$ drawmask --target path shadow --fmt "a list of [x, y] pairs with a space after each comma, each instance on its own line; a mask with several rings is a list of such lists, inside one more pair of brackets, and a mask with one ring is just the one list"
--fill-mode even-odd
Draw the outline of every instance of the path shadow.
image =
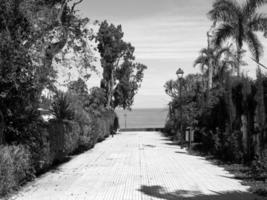
[[[206, 159], [200, 156], [190, 154], [188, 151], [175, 151], [176, 154], [180, 154], [185, 155], [189, 157], [194, 157], [199, 159], [200, 160], [206, 160]], [[208, 163], [213, 164], [211, 162], [207, 161]]]
[[162, 136], [165, 137], [159, 140], [166, 141], [173, 141], [171, 139], [166, 137], [167, 136]]
[[157, 146], [154, 145], [147, 144], [143, 145], [144, 147], [155, 148]]
[[199, 191], [182, 190], [178, 190], [173, 192], [165, 192], [165, 189], [159, 185], [151, 186], [142, 185], [139, 191], [151, 197], [158, 198], [165, 200], [266, 200], [266, 197], [263, 197], [257, 196], [247, 192], [235, 192], [219, 193], [214, 191], [210, 191], [216, 194], [208, 195], [203, 194]]
[[176, 151], [175, 153], [180, 154], [182, 154], [191, 155], [187, 153], [189, 152]]
[[163, 144], [169, 145], [174, 146], [175, 146], [179, 147], [178, 143], [172, 142], [168, 142]]

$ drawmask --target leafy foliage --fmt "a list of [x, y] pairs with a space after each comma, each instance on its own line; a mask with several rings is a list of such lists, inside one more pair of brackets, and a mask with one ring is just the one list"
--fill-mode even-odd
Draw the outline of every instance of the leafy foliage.
[[[212, 154], [225, 161], [240, 162], [250, 162], [256, 155], [260, 156], [260, 152], [264, 149], [265, 139], [257, 139], [256, 134], [261, 138], [265, 138], [266, 111], [264, 106], [266, 101], [263, 97], [267, 92], [262, 80], [252, 81], [251, 79], [243, 77], [241, 78], [230, 76], [229, 72], [224, 82], [210, 90], [206, 90], [201, 75], [188, 75], [181, 81], [170, 80], [165, 85], [166, 93], [173, 99], [169, 104], [169, 117], [166, 125], [169, 135], [175, 135], [181, 124], [184, 131], [187, 126], [194, 127], [196, 136], [202, 145], [201, 150]], [[259, 122], [262, 124], [260, 129], [257, 127]], [[179, 96], [179, 89], [181, 86], [181, 96]], [[264, 95], [260, 92], [264, 90]]]
[[201, 71], [208, 81], [208, 87], [210, 90], [213, 86], [214, 79], [219, 79], [219, 83], [222, 83], [227, 72], [236, 70], [237, 64], [236, 58], [232, 52], [230, 47], [219, 48], [217, 47], [208, 47], [210, 48], [205, 48], [200, 51], [200, 56], [195, 60], [194, 65], [195, 66], [199, 65], [201, 70]]
[[144, 65], [139, 63], [134, 63], [127, 61], [125, 61], [121, 66], [120, 68], [116, 69], [115, 73], [115, 77], [118, 81], [118, 83], [115, 88], [114, 91], [114, 97], [113, 106], [115, 109], [118, 105], [124, 109], [130, 108], [133, 103], [134, 99], [135, 94], [136, 95], [137, 91], [140, 87], [143, 79], [144, 74], [143, 74], [145, 69], [148, 68]]
[[60, 91], [57, 91], [55, 96], [54, 97], [54, 102], [53, 100], [51, 111], [56, 118], [56, 119], [61, 120], [65, 119], [70, 120], [72, 120], [74, 117], [74, 112], [72, 108], [69, 100], [67, 95], [64, 93]]
[[21, 184], [27, 180], [33, 178], [33, 170], [31, 164], [31, 159], [29, 151], [24, 147], [21, 145], [17, 146], [0, 146], [0, 196], [7, 194], [10, 190], [14, 190]]
[[105, 106], [107, 102], [106, 94], [104, 89], [96, 87], [94, 87], [90, 89], [90, 91], [88, 99], [88, 103], [86, 109], [90, 112], [91, 112], [97, 116], [98, 116], [102, 113], [101, 112], [105, 111]]
[[27, 125], [28, 124], [35, 121], [38, 117], [38, 113], [39, 93], [38, 76], [35, 72], [35, 68], [31, 61], [29, 56], [24, 48], [19, 46], [14, 42], [6, 40], [1, 40], [0, 49], [0, 91], [0, 101], [1, 111], [3, 115], [5, 125], [4, 130], [5, 140], [8, 142], [12, 141], [22, 133]]
[[238, 74], [239, 76], [240, 58], [241, 53], [242, 51], [244, 41], [249, 45], [249, 49], [253, 56], [258, 62], [263, 54], [263, 47], [255, 32], [259, 31], [266, 32], [267, 28], [267, 18], [262, 14], [257, 14], [257, 8], [260, 8], [267, 1], [263, 0], [249, 0], [244, 4], [240, 5], [237, 1], [229, 0], [216, 0], [213, 5], [213, 7], [209, 14], [210, 19], [214, 21], [215, 24], [219, 22], [218, 28], [215, 34], [214, 39], [215, 44], [218, 46], [227, 39], [233, 38], [236, 43], [237, 53], [237, 59], [239, 64], [238, 69]]
[[[257, 13], [259, 8], [267, 2], [264, 0], [248, 0], [243, 5], [236, 1], [230, 0], [215, 0], [212, 10], [207, 14], [213, 22], [211, 29], [214, 35], [207, 34], [212, 37], [212, 41], [208, 43], [208, 47], [201, 50], [200, 55], [195, 61], [194, 65], [200, 65], [202, 74], [198, 76], [196, 75], [189, 75], [182, 80], [178, 81], [170, 80], [165, 85], [165, 91], [173, 99], [169, 104], [169, 118], [166, 124], [167, 129], [170, 133], [175, 135], [181, 124], [184, 130], [186, 126], [192, 126], [195, 130], [197, 141], [201, 143], [197, 147], [206, 152], [212, 154], [225, 161], [250, 163], [255, 157], [261, 162], [266, 156], [262, 155], [266, 146], [266, 126], [267, 122], [266, 115], [266, 103], [267, 85], [264, 80], [266, 79], [259, 68], [257, 72], [257, 79], [253, 80], [244, 76], [240, 77], [239, 69], [241, 65], [247, 64], [242, 61], [242, 56], [244, 55], [243, 44], [247, 43], [256, 63], [260, 66], [265, 66], [258, 63], [263, 53], [262, 45], [255, 33], [259, 31], [266, 33], [267, 29], [267, 20], [265, 15]], [[236, 49], [231, 45], [225, 47], [225, 42], [234, 42], [236, 43]], [[237, 76], [233, 75], [236, 68]], [[205, 86], [208, 79], [209, 87]], [[179, 91], [181, 88], [181, 96]]]
[[[112, 130], [115, 116], [113, 112], [103, 116], [107, 111], [104, 107], [106, 100], [105, 92], [96, 87], [90, 96], [85, 81], [89, 78], [92, 71], [97, 71], [92, 63], [95, 59], [92, 49], [91, 42], [93, 38], [93, 30], [88, 26], [89, 19], [80, 17], [77, 12], [76, 7], [83, 0], [0, 0], [0, 131], [0, 197], [17, 188], [23, 182], [33, 178], [34, 174], [44, 172], [58, 160], [64, 159], [68, 156], [81, 148], [86, 149], [91, 148], [97, 140], [102, 140], [109, 135]], [[81, 78], [68, 84], [69, 88], [67, 93], [57, 91], [55, 84], [59, 65], [63, 66], [65, 71], [76, 69]], [[39, 107], [43, 105], [46, 109], [50, 108], [52, 113], [57, 118], [45, 122], [42, 117], [44, 111]], [[54, 98], [41, 96], [45, 89], [55, 93]], [[96, 116], [93, 112], [99, 113]]]

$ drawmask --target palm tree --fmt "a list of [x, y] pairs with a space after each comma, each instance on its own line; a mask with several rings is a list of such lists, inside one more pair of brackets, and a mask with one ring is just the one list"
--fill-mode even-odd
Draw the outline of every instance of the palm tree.
[[[208, 89], [211, 89], [213, 86], [213, 76], [222, 70], [221, 67], [225, 67], [224, 68], [230, 64], [231, 64], [232, 61], [228, 59], [226, 60], [223, 59], [223, 55], [226, 55], [226, 58], [229, 58], [230, 55], [232, 55], [231, 52], [230, 47], [221, 48], [214, 47], [210, 47], [206, 48], [203, 48], [200, 52], [200, 56], [196, 59], [194, 63], [194, 67], [198, 65], [200, 66], [201, 71], [204, 75], [204, 77], [208, 77]], [[223, 66], [222, 63], [222, 62], [224, 62]]]
[[234, 40], [236, 44], [237, 56], [238, 64], [237, 73], [238, 77], [240, 74], [240, 70], [241, 54], [244, 42], [248, 44], [249, 49], [256, 61], [257, 60], [258, 62], [263, 53], [263, 47], [256, 34], [254, 33], [258, 30], [267, 34], [267, 17], [262, 14], [257, 13], [257, 9], [267, 2], [264, 0], [247, 0], [244, 4], [240, 4], [234, 0], [216, 0], [213, 5], [213, 8], [208, 14], [212, 21], [213, 20], [215, 25], [219, 21], [219, 26], [214, 36], [214, 41], [217, 46], [221, 45], [225, 40], [230, 38]]

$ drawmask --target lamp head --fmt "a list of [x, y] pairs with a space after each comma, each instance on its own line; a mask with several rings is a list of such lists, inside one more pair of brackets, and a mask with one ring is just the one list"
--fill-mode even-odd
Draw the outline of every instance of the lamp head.
[[184, 73], [184, 72], [180, 67], [176, 72], [176, 73], [178, 77], [178, 78], [182, 78]]

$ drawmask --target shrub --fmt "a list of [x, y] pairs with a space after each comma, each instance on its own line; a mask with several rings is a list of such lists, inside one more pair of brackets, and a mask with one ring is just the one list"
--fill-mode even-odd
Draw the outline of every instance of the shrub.
[[11, 154], [13, 161], [14, 172], [15, 178], [16, 183], [19, 184], [24, 182], [33, 178], [33, 172], [34, 172], [31, 164], [31, 155], [28, 149], [21, 145], [17, 146], [11, 146], [10, 149]]
[[230, 134], [226, 133], [225, 142], [224, 146], [221, 154], [223, 159], [227, 161], [234, 161], [240, 163], [243, 159], [244, 157], [242, 149], [242, 142], [241, 144], [242, 139], [242, 135], [240, 131], [234, 131], [234, 132]]
[[103, 113], [100, 119], [101, 128], [101, 132], [100, 139], [102, 140], [109, 136], [114, 129], [115, 113], [112, 111], [107, 111]]
[[210, 129], [209, 131], [205, 129], [202, 129], [201, 132], [202, 136], [201, 137], [202, 144], [203, 146], [203, 150], [209, 152], [207, 151], [211, 151], [213, 149], [214, 145], [214, 140], [213, 133]]
[[62, 120], [64, 119], [71, 120], [74, 118], [74, 112], [72, 108], [69, 100], [67, 95], [64, 93], [60, 91], [57, 91], [55, 97], [54, 95], [54, 100], [52, 104], [52, 108], [51, 110], [52, 114], [57, 118], [55, 119]]
[[30, 153], [28, 149], [21, 145], [17, 145], [19, 146], [1, 146], [0, 149], [0, 195], [5, 195], [10, 191], [17, 188], [20, 184], [32, 178], [33, 178], [33, 170], [31, 166], [31, 158]]
[[77, 94], [73, 93], [68, 93], [69, 98], [71, 101], [71, 106], [74, 112], [74, 118], [73, 120], [77, 122], [79, 125], [81, 129], [81, 133], [79, 136], [79, 150], [77, 151], [82, 151], [91, 148], [93, 143], [93, 135], [92, 126], [92, 121], [95, 120], [92, 115], [83, 108], [83, 102], [80, 101], [80, 97]]
[[219, 131], [217, 131], [217, 133], [213, 135], [214, 144], [213, 153], [214, 154], [219, 158], [225, 161], [229, 161], [233, 162], [234, 161], [240, 163], [242, 160], [244, 156], [242, 149], [242, 135], [239, 131], [235, 131], [231, 133], [230, 133], [227, 131], [223, 132]]
[[265, 181], [267, 178], [267, 148], [264, 152], [263, 150], [263, 154], [261, 158], [256, 156], [252, 163], [251, 164], [251, 173], [252, 177], [256, 180], [261, 180]]
[[66, 120], [50, 120], [49, 124], [50, 144], [51, 158], [51, 162], [64, 160], [66, 156], [74, 152], [78, 147], [79, 139], [80, 134], [81, 136], [81, 131], [80, 127], [77, 122]]
[[263, 196], [267, 196], [267, 184], [266, 182], [256, 181], [254, 182], [249, 183], [250, 187], [249, 191], [256, 194]]
[[1, 196], [6, 194], [12, 189], [16, 186], [15, 178], [14, 176], [14, 172], [13, 159], [12, 158], [8, 147], [5, 147], [1, 146], [0, 149], [0, 194]]
[[166, 122], [164, 129], [164, 133], [168, 136], [175, 136], [176, 134], [175, 127], [175, 123], [173, 119], [168, 119]]
[[41, 172], [43, 172], [51, 166], [52, 162], [50, 146], [50, 141], [51, 143], [49, 136], [48, 123], [40, 123], [32, 126], [32, 135], [29, 140], [27, 144], [29, 145], [31, 154], [32, 154], [32, 159], [33, 163], [32, 164], [37, 174]]

